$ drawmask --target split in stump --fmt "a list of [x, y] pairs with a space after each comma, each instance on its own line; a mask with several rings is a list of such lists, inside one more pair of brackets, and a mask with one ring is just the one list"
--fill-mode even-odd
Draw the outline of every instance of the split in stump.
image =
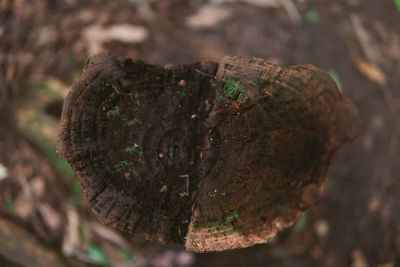
[[173, 244], [184, 244], [188, 250], [200, 252], [225, 250], [244, 247], [266, 242], [279, 231], [292, 225], [301, 215], [303, 211], [316, 204], [322, 196], [327, 174], [341, 143], [356, 137], [360, 128], [359, 115], [352, 103], [339, 92], [334, 81], [325, 73], [310, 65], [280, 67], [256, 58], [225, 57], [219, 64], [206, 61], [164, 68], [128, 59], [119, 59], [103, 54], [90, 58], [80, 79], [74, 83], [64, 104], [57, 152], [67, 160], [77, 174], [85, 196], [102, 222], [122, 230], [143, 235], [147, 239]]

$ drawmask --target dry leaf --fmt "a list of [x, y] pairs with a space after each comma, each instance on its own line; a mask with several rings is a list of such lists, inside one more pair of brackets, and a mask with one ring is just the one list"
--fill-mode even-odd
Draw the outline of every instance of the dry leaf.
[[211, 0], [210, 2], [214, 3], [215, 4], [229, 3], [236, 2], [240, 2], [244, 3], [258, 7], [276, 8], [280, 6], [279, 5], [278, 0], [235, 0]]
[[68, 256], [70, 256], [74, 254], [79, 248], [81, 244], [81, 239], [79, 233], [79, 216], [75, 208], [70, 206], [68, 206], [67, 211], [67, 226], [64, 237], [62, 245], [62, 249], [63, 255]]
[[284, 8], [288, 15], [290, 19], [293, 24], [300, 24], [302, 21], [300, 14], [296, 6], [293, 2], [292, 0], [279, 0], [279, 2], [283, 8]]
[[104, 239], [109, 241], [115, 244], [124, 249], [130, 249], [130, 246], [128, 242], [117, 232], [102, 225], [98, 223], [90, 223], [90, 227], [96, 234], [100, 236]]
[[216, 5], [208, 4], [210, 5], [205, 5], [201, 7], [197, 13], [187, 18], [186, 21], [187, 26], [197, 29], [204, 28], [212, 28], [216, 26], [221, 22], [229, 17], [231, 13], [227, 8], [224, 8]]
[[120, 24], [107, 27], [103, 27], [99, 25], [92, 25], [84, 29], [82, 33], [83, 37], [86, 41], [88, 45], [89, 53], [90, 54], [100, 53], [103, 48], [103, 43], [107, 42], [114, 41], [131, 44], [143, 42], [148, 36], [148, 32], [145, 27], [127, 24]]
[[355, 61], [355, 63], [359, 71], [368, 78], [372, 81], [377, 83], [382, 86], [386, 85], [387, 81], [385, 74], [376, 66], [364, 60], [359, 59]]
[[315, 228], [316, 233], [320, 238], [324, 238], [328, 235], [330, 228], [329, 223], [326, 221], [322, 219], [321, 219], [317, 221], [314, 226]]
[[8, 171], [6, 167], [0, 163], [0, 180], [2, 180], [8, 177]]
[[361, 249], [358, 248], [354, 250], [353, 251], [351, 255], [352, 259], [352, 262], [351, 267], [367, 267], [369, 266], [367, 261]]
[[384, 62], [384, 58], [382, 57], [381, 52], [377, 43], [372, 37], [370, 33], [363, 25], [361, 17], [355, 14], [351, 14], [350, 19], [359, 42], [362, 49], [368, 61], [376, 65], [381, 64]]
[[15, 199], [14, 204], [14, 206], [15, 214], [25, 220], [29, 218], [29, 217], [32, 213], [32, 207], [28, 201], [27, 200], [24, 194], [20, 193], [20, 195], [19, 193]]
[[60, 228], [61, 224], [61, 218], [60, 216], [49, 204], [45, 203], [39, 203], [38, 206], [38, 208], [46, 224], [52, 231], [56, 231]]

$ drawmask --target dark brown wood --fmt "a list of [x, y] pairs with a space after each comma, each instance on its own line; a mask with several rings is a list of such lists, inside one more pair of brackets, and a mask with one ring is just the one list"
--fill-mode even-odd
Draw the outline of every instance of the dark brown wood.
[[360, 127], [358, 114], [352, 103], [339, 92], [334, 82], [327, 74], [310, 65], [280, 67], [256, 58], [225, 57], [220, 63], [202, 62], [165, 68], [127, 59], [118, 59], [102, 54], [90, 59], [82, 76], [73, 86], [64, 104], [57, 152], [70, 163], [78, 177], [86, 197], [102, 221], [119, 229], [140, 234], [149, 239], [166, 243], [185, 244], [188, 250], [203, 252], [238, 248], [266, 242], [279, 231], [293, 224], [307, 208], [316, 204], [322, 196], [327, 174], [341, 143], [356, 136]]
[[[256, 58], [225, 57], [220, 64], [216, 79], [218, 83], [217, 103], [209, 118], [214, 122], [214, 131], [218, 133], [220, 143], [218, 150], [219, 155], [211, 172], [204, 176], [199, 191], [185, 244], [188, 249], [196, 251], [216, 251], [250, 246], [259, 243], [265, 243], [279, 231], [292, 225], [301, 215], [303, 211], [316, 204], [322, 196], [328, 171], [332, 165], [337, 150], [342, 142], [356, 137], [360, 128], [360, 122], [358, 113], [350, 101], [339, 92], [334, 81], [325, 73], [310, 65], [280, 67]], [[235, 91], [230, 98], [229, 91]]]

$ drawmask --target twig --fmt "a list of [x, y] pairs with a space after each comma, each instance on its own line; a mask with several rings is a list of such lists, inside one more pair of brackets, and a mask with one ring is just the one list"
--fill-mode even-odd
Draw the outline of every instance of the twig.
[[33, 223], [41, 232], [41, 234], [45, 234], [47, 228], [44, 224], [40, 218], [40, 216], [43, 216], [40, 211], [41, 211], [38, 201], [36, 199], [33, 194], [30, 186], [28, 182], [26, 177], [23, 175], [19, 175], [17, 180], [22, 188], [22, 191], [24, 196], [30, 205], [32, 210], [32, 219]]
[[391, 134], [387, 150], [385, 156], [385, 160], [382, 169], [378, 178], [378, 183], [379, 187], [384, 185], [384, 181], [389, 175], [391, 166], [393, 165], [395, 156], [399, 141], [400, 131], [400, 116], [396, 118], [394, 128]]
[[[363, 27], [361, 19], [358, 15], [352, 14], [350, 17], [353, 27], [359, 42], [368, 61], [376, 67], [380, 65], [378, 63], [382, 61], [379, 48], [374, 44], [372, 40], [370, 35], [364, 27]], [[396, 114], [399, 110], [399, 104], [396, 99], [390, 91], [384, 86], [380, 85], [379, 87], [383, 95], [385, 101], [392, 114]]]
[[131, 250], [131, 248], [128, 242], [118, 233], [98, 223], [92, 222], [91, 221], [90, 226], [90, 227], [96, 234], [100, 236], [104, 239], [109, 241], [114, 244], [126, 250]]
[[301, 24], [302, 20], [299, 12], [296, 6], [293, 2], [292, 0], [279, 0], [279, 1], [281, 5], [286, 11], [290, 19], [293, 24]]
[[75, 208], [71, 206], [67, 206], [67, 224], [66, 229], [62, 243], [62, 254], [68, 257], [74, 255], [74, 254], [77, 250], [81, 241], [79, 235], [79, 216]]
[[185, 175], [178, 175], [178, 177], [183, 178], [187, 179], [186, 180], [186, 192], [183, 193], [184, 196], [189, 196], [189, 175], [187, 174], [183, 174]]
[[195, 69], [195, 72], [199, 73], [206, 76], [213, 78], [215, 78], [213, 75], [206, 73], [197, 69]]
[[354, 14], [350, 14], [350, 19], [357, 37], [360, 44], [369, 62], [377, 66], [379, 66], [380, 57], [379, 53], [380, 54], [379, 50], [373, 42], [370, 35], [364, 27], [363, 27], [361, 19], [358, 15]]

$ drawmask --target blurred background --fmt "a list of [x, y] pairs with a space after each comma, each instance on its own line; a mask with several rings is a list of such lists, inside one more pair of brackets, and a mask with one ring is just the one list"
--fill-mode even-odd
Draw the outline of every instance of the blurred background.
[[[400, 0], [121, 0], [0, 0], [0, 266], [343, 266], [362, 267], [371, 266], [390, 267], [400, 265]], [[113, 55], [129, 57], [160, 65], [186, 63], [202, 59], [219, 61], [224, 55], [253, 56], [263, 58], [275, 64], [286, 65], [310, 63], [326, 71], [334, 78], [345, 95], [352, 99], [360, 111], [363, 122], [363, 134], [354, 142], [345, 144], [340, 151], [328, 181], [324, 198], [318, 206], [307, 211], [295, 226], [283, 232], [268, 244], [222, 253], [192, 254], [179, 247], [162, 246], [110, 229], [99, 224], [82, 196], [79, 185], [69, 165], [57, 156], [55, 146], [63, 99], [72, 83], [80, 74], [87, 56], [101, 51], [108, 51]]]

